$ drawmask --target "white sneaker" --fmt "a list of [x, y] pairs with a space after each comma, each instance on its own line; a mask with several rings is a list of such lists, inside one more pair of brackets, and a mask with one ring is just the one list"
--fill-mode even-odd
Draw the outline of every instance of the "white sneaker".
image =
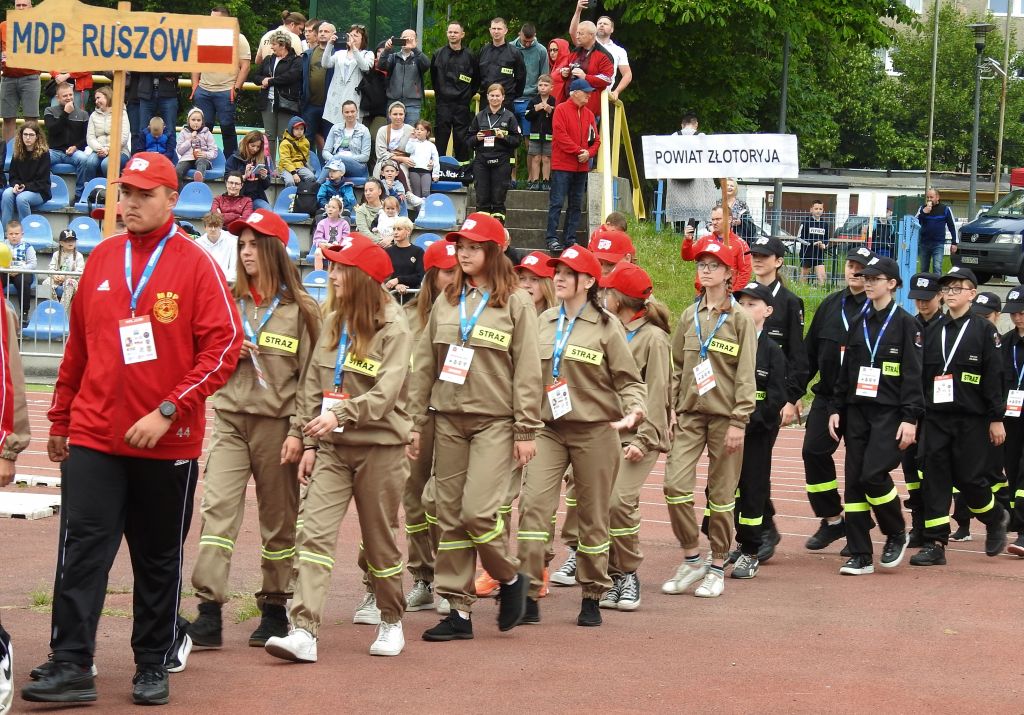
[[279, 637], [275, 636], [268, 639], [265, 645], [265, 649], [271, 656], [295, 662], [317, 662], [317, 640], [307, 631], [296, 627], [285, 637]]
[[575, 586], [577, 582], [576, 577], [577, 566], [576, 557], [576, 550], [569, 548], [566, 560], [558, 569], [550, 573], [549, 581], [553, 584], [564, 586]]
[[12, 706], [14, 690], [13, 679], [13, 647], [9, 637], [4, 629], [0, 628], [0, 713], [8, 713]]
[[440, 615], [446, 616], [450, 614], [451, 610], [450, 604], [447, 598], [441, 598], [437, 601], [436, 612]]
[[406, 612], [434, 609], [434, 597], [432, 584], [423, 580], [416, 580], [413, 586], [406, 596]]
[[702, 583], [697, 588], [694, 593], [695, 596], [703, 598], [715, 598], [720, 596], [724, 591], [724, 573], [709, 569], [706, 574]]
[[355, 611], [353, 618], [353, 624], [376, 625], [381, 624], [380, 615], [380, 611], [377, 607], [374, 593], [367, 592], [362, 601]]
[[685, 561], [678, 568], [674, 576], [663, 584], [662, 588], [662, 592], [666, 594], [679, 594], [683, 593], [693, 585], [705, 577], [708, 571], [708, 565], [704, 562], [698, 562], [695, 566]]
[[402, 623], [399, 622], [392, 624], [381, 622], [378, 629], [378, 633], [376, 639], [371, 645], [369, 651], [371, 655], [380, 656], [396, 656], [400, 654], [404, 648], [405, 642]]

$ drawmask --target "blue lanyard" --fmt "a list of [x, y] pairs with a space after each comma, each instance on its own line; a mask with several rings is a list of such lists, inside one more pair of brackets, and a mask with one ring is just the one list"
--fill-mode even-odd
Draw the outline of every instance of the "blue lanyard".
[[1024, 365], [1018, 368], [1017, 351], [1017, 344], [1014, 344], [1012, 353], [1013, 359], [1013, 363], [1015, 372], [1018, 376], [1017, 389], [1019, 390], [1024, 382]]
[[[712, 340], [719, 329], [729, 317], [730, 312], [722, 312], [719, 316], [717, 322], [705, 342], [702, 338], [700, 325], [699, 304], [699, 298], [698, 305], [694, 315], [694, 321], [696, 336], [700, 344], [700, 361], [707, 360], [708, 349]], [[735, 305], [736, 302], [734, 298], [731, 301], [731, 305]]]
[[567, 316], [564, 304], [560, 305], [560, 310], [559, 319], [556, 331], [555, 342], [552, 360], [552, 375], [557, 380], [560, 373], [560, 363], [575, 323], [578, 318], [586, 307], [586, 302], [573, 318], [569, 322], [567, 329], [565, 329], [565, 323]]
[[898, 306], [894, 300], [888, 315], [882, 325], [875, 342], [874, 346], [872, 346], [869, 337], [869, 333], [866, 319], [862, 322], [865, 342], [869, 351], [870, 357], [870, 367], [874, 367], [875, 357], [883, 336]]
[[347, 325], [344, 325], [339, 339], [334, 378], [335, 391], [340, 392], [343, 382], [343, 366], [346, 360], [349, 342], [349, 335], [347, 329]]
[[467, 320], [465, 303], [466, 293], [466, 289], [464, 285], [460, 297], [459, 308], [460, 330], [462, 344], [464, 345], [468, 342], [470, 335], [486, 305], [489, 299], [489, 292], [481, 292], [481, 298], [479, 303], [471, 318]]
[[630, 343], [635, 336], [639, 330], [639, 328], [638, 328], [631, 331], [626, 334], [627, 343]]
[[[845, 312], [845, 305], [848, 296], [844, 295], [841, 299], [841, 315], [845, 330], [849, 331], [850, 327], [850, 324]], [[859, 314], [862, 315], [869, 309], [869, 304], [866, 299], [865, 302], [860, 309]]]
[[258, 335], [269, 321], [273, 313], [280, 302], [280, 295], [276, 295], [255, 331], [252, 329], [251, 325], [246, 316], [245, 304], [245, 300], [242, 299], [242, 311], [243, 326], [247, 337], [250, 342], [256, 343]]
[[178, 226], [172, 225], [171, 230], [161, 241], [150, 257], [146, 264], [138, 285], [133, 290], [132, 281], [132, 248], [130, 239], [126, 240], [125, 249], [125, 272], [127, 287], [131, 294], [130, 309], [134, 318], [139, 297], [150, 278], [169, 238], [176, 232]]

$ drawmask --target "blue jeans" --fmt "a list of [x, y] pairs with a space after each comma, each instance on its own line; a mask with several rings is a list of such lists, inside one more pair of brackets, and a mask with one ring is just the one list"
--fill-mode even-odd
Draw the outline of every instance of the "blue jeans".
[[[86, 160], [87, 166], [85, 170], [86, 174], [91, 177], [106, 176], [109, 163], [109, 156], [103, 159], [94, 153], [88, 156]], [[120, 168], [123, 169], [129, 158], [128, 153], [121, 153]]]
[[139, 107], [138, 124], [131, 127], [133, 149], [131, 153], [135, 153], [136, 140], [140, 146], [139, 151], [144, 150], [144, 142], [142, 138], [142, 132], [148, 125], [152, 117], [160, 116], [165, 124], [165, 130], [172, 138], [176, 136], [176, 122], [178, 110], [178, 100], [176, 96], [163, 98], [143, 99], [139, 100]]
[[517, 120], [521, 134], [528, 139], [530, 132], [530, 123], [525, 116], [529, 106], [529, 99], [516, 99], [514, 105], [514, 114]]
[[61, 163], [72, 164], [75, 168], [76, 179], [75, 196], [75, 203], [80, 198], [86, 182], [95, 177], [95, 174], [91, 173], [91, 165], [88, 160], [89, 158], [82, 150], [76, 150], [73, 154], [69, 155], [63, 151], [50, 149], [50, 157], [51, 165], [55, 165]]
[[929, 272], [938, 274], [942, 273], [945, 243], [933, 244], [920, 243], [918, 253], [920, 264], [920, 272]]
[[3, 191], [0, 201], [0, 220], [5, 228], [14, 217], [15, 209], [17, 209], [17, 219], [22, 222], [32, 213], [33, 208], [42, 205], [45, 201], [40, 193], [25, 190], [15, 195], [13, 188], [9, 187]]
[[404, 123], [410, 126], [415, 126], [415, 123], [420, 119], [421, 107], [419, 104], [406, 104], [405, 109], [406, 113]]
[[568, 247], [576, 243], [576, 232], [581, 215], [582, 205], [587, 186], [588, 172], [573, 172], [556, 170], [551, 172], [550, 181], [549, 205], [546, 238], [548, 242], [558, 241], [558, 224], [563, 202], [568, 198], [565, 223], [561, 243], [563, 247]]
[[203, 112], [206, 126], [212, 131], [216, 122], [221, 127], [224, 152], [224, 157], [230, 157], [236, 152], [238, 147], [237, 132], [235, 124], [235, 103], [231, 99], [231, 91], [213, 92], [198, 87], [193, 98], [195, 106]]
[[[311, 146], [314, 151], [316, 150], [316, 143], [315, 138], [318, 133], [321, 133], [321, 126], [323, 122], [323, 115], [325, 107], [307, 104], [301, 110], [302, 119], [305, 123], [305, 135], [310, 141]], [[326, 133], [321, 134], [326, 138]]]

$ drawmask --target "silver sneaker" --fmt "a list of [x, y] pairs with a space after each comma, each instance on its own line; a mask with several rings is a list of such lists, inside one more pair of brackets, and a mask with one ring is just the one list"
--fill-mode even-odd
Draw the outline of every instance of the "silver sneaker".
[[550, 573], [549, 581], [553, 584], [564, 586], [575, 586], [577, 582], [576, 577], [577, 566], [576, 561], [576, 550], [569, 548], [566, 561], [556, 570]]
[[432, 584], [423, 580], [416, 580], [413, 586], [406, 596], [406, 612], [434, 609], [434, 597]]
[[755, 577], [759, 568], [759, 562], [756, 556], [752, 556], [745, 554], [740, 554], [730, 575], [731, 578], [742, 579], [750, 579]]
[[374, 593], [367, 592], [359, 605], [355, 611], [353, 618], [353, 624], [375, 625], [379, 625], [381, 621], [380, 611], [377, 607]]
[[724, 575], [720, 570], [709, 569], [706, 574], [702, 583], [695, 590], [694, 595], [703, 598], [715, 598], [720, 596], [724, 591]]

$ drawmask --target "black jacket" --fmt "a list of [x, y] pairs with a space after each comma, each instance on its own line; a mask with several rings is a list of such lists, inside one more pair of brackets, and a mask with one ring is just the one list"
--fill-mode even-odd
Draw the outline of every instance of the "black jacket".
[[64, 153], [72, 145], [78, 150], [83, 150], [87, 145], [86, 139], [89, 117], [88, 113], [79, 109], [75, 109], [69, 114], [65, 112], [63, 106], [49, 106], [44, 112], [43, 119], [50, 148]]
[[806, 390], [808, 366], [808, 357], [803, 338], [804, 334], [804, 305], [802, 300], [778, 280], [768, 286], [773, 296], [773, 313], [765, 319], [764, 331], [779, 345], [786, 357], [787, 366], [786, 387], [787, 397], [786, 402], [795, 404], [801, 400]]
[[493, 83], [501, 84], [505, 90], [506, 103], [514, 101], [518, 97], [522, 96], [526, 81], [526, 71], [525, 62], [520, 51], [507, 42], [499, 47], [495, 47], [492, 42], [486, 44], [481, 50], [478, 57], [479, 72], [480, 78], [479, 87], [481, 95], [481, 107], [486, 105], [486, 90]]
[[[839, 373], [841, 352], [846, 346], [849, 330], [865, 305], [866, 297], [864, 293], [852, 295], [848, 287], [827, 296], [816, 311], [804, 341], [808, 360], [807, 382], [817, 374], [821, 375], [819, 381], [811, 388], [816, 397], [828, 399], [833, 391]], [[806, 391], [806, 381], [802, 387]]]
[[[533, 108], [542, 101], [539, 95], [528, 97], [527, 104], [528, 109], [525, 113], [525, 117], [530, 124], [530, 141], [536, 141], [551, 142], [553, 135], [553, 112], [539, 111]], [[553, 107], [557, 105], [557, 101], [553, 93], [545, 101]]]
[[438, 103], [467, 105], [475, 92], [479, 82], [479, 67], [476, 57], [465, 47], [458, 51], [452, 50], [448, 44], [434, 52], [430, 66], [431, 83]]
[[178, 96], [178, 74], [140, 73], [131, 73], [130, 89], [126, 90], [130, 99], [146, 100], [155, 99], [163, 99]]
[[258, 199], [269, 202], [266, 192], [271, 184], [269, 170], [267, 177], [261, 178], [255, 174], [251, 174], [247, 178], [247, 169], [250, 163], [237, 152], [226, 159], [226, 173], [237, 172], [243, 176], [243, 184], [240, 194], [249, 198], [254, 201]]
[[[483, 110], [474, 116], [470, 123], [467, 133], [469, 143], [476, 153], [477, 159], [487, 162], [494, 159], [506, 161], [514, 155], [516, 147], [521, 143], [522, 137], [517, 121], [513, 113], [502, 107], [496, 115], [491, 113], [489, 107], [485, 106]], [[483, 142], [476, 138], [477, 131], [489, 129], [503, 129], [509, 132], [507, 137], [495, 139], [494, 147], [485, 147]]]
[[[260, 67], [255, 74], [254, 81], [257, 85], [261, 84], [264, 78], [270, 77], [269, 85], [273, 87], [275, 91], [274, 111], [290, 111], [280, 107], [281, 98], [294, 101], [297, 105], [301, 101], [302, 87], [302, 59], [290, 50], [287, 55], [278, 62], [275, 69], [274, 63], [279, 59], [273, 54], [263, 59]], [[268, 104], [269, 88], [260, 89], [258, 104], [258, 109], [262, 111], [269, 109]]]
[[[956, 320], [946, 315], [930, 324], [925, 332], [924, 351], [923, 389], [929, 416], [935, 413], [955, 413], [963, 415], [987, 417], [991, 421], [1001, 421], [1005, 410], [1004, 379], [1004, 357], [1001, 350], [1002, 340], [995, 327], [985, 319], [969, 313]], [[934, 377], [950, 373], [953, 377], [953, 402], [936, 404], [933, 400]], [[965, 321], [969, 322], [955, 353], [950, 356], [952, 346]], [[945, 336], [946, 354], [950, 359], [947, 372], [943, 373], [942, 341]]]
[[51, 165], [49, 151], [41, 153], [40, 157], [20, 159], [16, 157], [12, 159], [8, 173], [8, 185], [23, 184], [26, 190], [40, 194], [45, 201], [49, 201], [51, 197], [50, 170]]
[[[1012, 390], [1024, 389], [1024, 379], [1019, 386], [1018, 381], [1021, 368], [1024, 364], [1024, 339], [1014, 328], [1001, 336], [1002, 348], [1004, 359], [1004, 394]], [[1016, 348], [1016, 355], [1013, 354]]]
[[746, 429], [747, 433], [762, 431], [769, 432], [778, 429], [781, 423], [781, 409], [787, 401], [786, 378], [786, 359], [781, 349], [775, 341], [769, 337], [765, 329], [758, 336], [755, 373], [756, 393], [756, 405]]

